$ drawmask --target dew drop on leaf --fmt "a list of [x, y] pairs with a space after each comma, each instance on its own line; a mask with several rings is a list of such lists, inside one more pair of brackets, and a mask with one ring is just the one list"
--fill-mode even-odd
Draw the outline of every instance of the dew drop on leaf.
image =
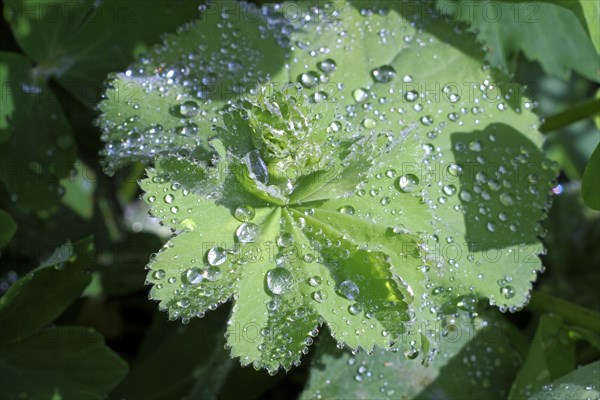
[[412, 192], [418, 188], [419, 180], [417, 176], [413, 174], [405, 174], [398, 178], [397, 182], [397, 189], [403, 192], [408, 193]]
[[327, 74], [333, 73], [336, 70], [337, 66], [334, 60], [330, 59], [326, 59], [318, 63], [318, 65], [317, 65], [319, 69]]
[[238, 206], [234, 212], [234, 217], [238, 220], [242, 222], [248, 222], [252, 220], [255, 216], [255, 209], [251, 206], [246, 205], [244, 206]]
[[339, 291], [341, 295], [350, 300], [355, 300], [358, 296], [360, 292], [359, 287], [351, 280], [347, 280], [342, 282], [339, 286]]
[[312, 296], [315, 301], [319, 303], [323, 303], [327, 298], [328, 296], [326, 291], [322, 290], [318, 290], [313, 293]]
[[317, 86], [319, 82], [319, 76], [317, 72], [313, 71], [310, 71], [303, 73], [299, 76], [298, 80], [304, 87], [309, 88], [313, 88]]
[[279, 295], [287, 291], [291, 288], [293, 281], [290, 271], [284, 268], [279, 267], [270, 270], [267, 272], [266, 279], [268, 289], [274, 294]]
[[256, 224], [249, 222], [240, 225], [236, 231], [236, 236], [240, 243], [248, 243], [256, 241], [259, 233], [259, 228]]
[[207, 252], [206, 258], [209, 265], [213, 266], [217, 266], [225, 263], [227, 259], [227, 255], [226, 251], [222, 248], [217, 246], [212, 246]]
[[189, 100], [179, 105], [179, 112], [182, 116], [186, 118], [190, 118], [195, 116], [199, 114], [200, 110], [199, 106], [198, 105], [195, 101]]
[[354, 303], [348, 307], [348, 312], [349, 310], [350, 314], [355, 315], [360, 314], [358, 313], [362, 312], [362, 308], [359, 303]]
[[500, 291], [501, 295], [506, 299], [511, 299], [516, 293], [516, 291], [514, 287], [510, 286], [505, 286], [500, 289]]
[[349, 215], [354, 215], [355, 213], [355, 208], [349, 205], [345, 205], [347, 206], [343, 206], [337, 210], [341, 213]]
[[384, 65], [379, 67], [372, 70], [371, 73], [373, 78], [376, 82], [383, 83], [387, 83], [391, 82], [394, 78], [396, 74], [395, 70], [392, 66]]
[[414, 91], [409, 91], [407, 92], [406, 92], [405, 96], [404, 96], [407, 101], [412, 102], [413, 102], [417, 100], [419, 96], [418, 92]]
[[360, 88], [356, 88], [352, 93], [353, 99], [357, 102], [361, 102], [365, 101], [368, 97], [368, 91], [364, 89]]
[[204, 276], [203, 278], [202, 270], [199, 269], [194, 267], [187, 270], [186, 275], [186, 279], [190, 284], [194, 284], [195, 285], [199, 283], [203, 280]]
[[155, 271], [154, 271], [153, 275], [152, 275], [154, 279], [159, 280], [165, 279], [164, 278], [166, 274], [164, 270], [160, 269]]
[[248, 168], [251, 178], [255, 180], [264, 184], [267, 184], [269, 180], [269, 174], [268, 169], [266, 164], [262, 158], [258, 150], [254, 150], [247, 153], [244, 157], [244, 162]]

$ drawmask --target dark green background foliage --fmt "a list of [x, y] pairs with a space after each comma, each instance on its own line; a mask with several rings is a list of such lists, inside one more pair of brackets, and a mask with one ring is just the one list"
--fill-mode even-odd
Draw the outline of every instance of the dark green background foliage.
[[[479, 295], [457, 298], [437, 287], [415, 288], [417, 297], [441, 294], [430, 303], [442, 326], [427, 341], [391, 344], [392, 351], [385, 351], [375, 337], [341, 338], [336, 312], [317, 309], [326, 323], [300, 364], [287, 358], [286, 370], [271, 376], [281, 362], [276, 349], [234, 344], [238, 333], [227, 323], [249, 315], [264, 300], [243, 294], [250, 277], [230, 275], [236, 286], [222, 284], [204, 306], [210, 309], [203, 318], [177, 320], [177, 293], [167, 298], [145, 284], [158, 283], [144, 266], [169, 265], [195, 256], [193, 236], [177, 235], [176, 246], [156, 254], [174, 233], [202, 223], [206, 210], [215, 210], [208, 220], [218, 236], [230, 241], [228, 228], [239, 224], [210, 201], [183, 221], [165, 218], [164, 225], [148, 217], [149, 206], [141, 198], [169, 193], [173, 179], [187, 187], [208, 182], [212, 166], [232, 161], [223, 149], [252, 148], [260, 140], [238, 114], [221, 114], [224, 104], [236, 96], [213, 92], [203, 96], [205, 110], [182, 129], [180, 111], [157, 114], [165, 96], [135, 84], [151, 77], [121, 73], [131, 66], [151, 70], [164, 80], [163, 63], [201, 45], [207, 57], [198, 64], [227, 90], [248, 82], [293, 81], [320, 58], [306, 57], [312, 32], [270, 22], [283, 36], [259, 29], [258, 21], [277, 7], [242, 6], [248, 13], [238, 20], [200, 12], [204, 2], [192, 0], [75, 1], [7, 0], [1, 2], [0, 51], [0, 399], [197, 399], [226, 398], [554, 399], [600, 399], [600, 233], [600, 88], [600, 2], [595, 0], [497, 1], [440, 0], [424, 2], [348, 1], [351, 27], [343, 36], [377, 34], [395, 46], [393, 54], [385, 54], [366, 39], [351, 50], [329, 55], [338, 60], [337, 73], [347, 77], [339, 97], [354, 98], [357, 104], [341, 110], [323, 106], [325, 118], [346, 111], [373, 132], [387, 124], [370, 119], [379, 108], [365, 98], [386, 100], [387, 84], [367, 74], [372, 68], [389, 62], [399, 71], [408, 67], [429, 77], [446, 76], [459, 80], [491, 70], [511, 111], [473, 130], [474, 115], [464, 116], [450, 137], [436, 139], [450, 147], [457, 164], [478, 164], [478, 154], [454, 150], [474, 138], [483, 141], [488, 162], [501, 164], [506, 160], [505, 149], [520, 147], [538, 166], [543, 179], [518, 194], [522, 235], [501, 235], [502, 247], [543, 244], [542, 266], [516, 273], [512, 286], [498, 283], [506, 300], [518, 293], [511, 303], [498, 296], [495, 276], [522, 265], [505, 260], [485, 272], [495, 281], [479, 283], [472, 273], [440, 275], [440, 281], [456, 279]], [[360, 165], [338, 163], [341, 180], [324, 191], [306, 184], [306, 198], [319, 200], [308, 221], [328, 234], [340, 234], [362, 243], [382, 237], [378, 253], [355, 252], [341, 265], [363, 279], [363, 306], [387, 307], [383, 293], [394, 300], [410, 297], [404, 289], [389, 286], [390, 260], [380, 256], [397, 245], [373, 223], [355, 226], [351, 217], [338, 213], [335, 195], [355, 187]], [[458, 229], [444, 206], [437, 207], [437, 240], [449, 242], [455, 229], [471, 242], [490, 236], [476, 203], [465, 204], [465, 219]], [[397, 22], [410, 20], [423, 36], [434, 38], [455, 58], [423, 65], [422, 54], [407, 52]], [[269, 328], [317, 325], [324, 320], [311, 315], [290, 320], [284, 312]], [[410, 154], [409, 141], [373, 159], [392, 165]], [[560, 173], [552, 183], [552, 203], [543, 222], [545, 191], [550, 178], [546, 159], [555, 161]], [[264, 221], [271, 222], [260, 205], [271, 200], [250, 180], [243, 181]], [[377, 316], [371, 322], [394, 332], [409, 313]], [[217, 65], [224, 46], [240, 56], [239, 65]], [[257, 284], [248, 288], [269, 299], [269, 284], [261, 276]], [[351, 351], [344, 344], [368, 347], [359, 340], [379, 345], [371, 353]], [[406, 200], [415, 224], [420, 226], [419, 201]], [[358, 28], [365, 17], [379, 22], [379, 33]], [[428, 367], [420, 351], [436, 348], [440, 352]], [[518, 110], [521, 94], [533, 100], [522, 117]], [[135, 147], [128, 148], [131, 129], [143, 130]], [[112, 118], [129, 116], [125, 110], [139, 109], [136, 118], [115, 123]], [[475, 182], [463, 176], [459, 185], [476, 193]], [[353, 136], [335, 143], [351, 154]], [[168, 206], [153, 205], [153, 216], [168, 214]], [[312, 2], [295, 8], [327, 7], [327, 2]], [[522, 132], [537, 124], [544, 143], [539, 148], [538, 131]], [[255, 103], [250, 116], [260, 119], [262, 110]], [[156, 132], [143, 131], [156, 121], [163, 124]], [[186, 129], [204, 131], [204, 137], [188, 136]], [[430, 310], [419, 310], [416, 320], [425, 321]], [[160, 311], [149, 295], [159, 300], [170, 314]], [[223, 143], [205, 140], [217, 131]], [[241, 364], [234, 356], [256, 353]], [[354, 200], [355, 209], [367, 207], [366, 200]], [[322, 40], [338, 39], [325, 29]], [[543, 269], [529, 296], [530, 282]], [[170, 129], [182, 134], [166, 141]], [[243, 196], [231, 188], [226, 197]], [[176, 88], [185, 96], [187, 85]], [[491, 284], [495, 295], [485, 294]]]

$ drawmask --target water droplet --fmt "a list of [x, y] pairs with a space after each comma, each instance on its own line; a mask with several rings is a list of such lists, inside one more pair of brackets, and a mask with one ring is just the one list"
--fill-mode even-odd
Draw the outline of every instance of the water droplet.
[[369, 98], [369, 94], [367, 90], [360, 88], [356, 88], [352, 93], [352, 95], [355, 101], [358, 102], [362, 102]]
[[187, 270], [186, 275], [186, 279], [190, 284], [194, 284], [194, 285], [198, 284], [202, 281], [204, 277], [202, 271], [198, 268], [191, 268]]
[[406, 83], [410, 83], [414, 81], [413, 77], [410, 75], [405, 75], [403, 78], [403, 82]]
[[213, 246], [207, 251], [206, 258], [209, 265], [213, 266], [217, 266], [222, 264], [226, 262], [227, 258], [227, 252], [222, 248], [217, 246]]
[[418, 92], [414, 91], [407, 91], [404, 97], [408, 102], [412, 102], [416, 101], [419, 97], [419, 96]]
[[249, 222], [240, 225], [236, 231], [236, 236], [238, 240], [242, 243], [246, 243], [253, 242], [257, 239], [259, 232], [259, 228], [256, 224]]
[[179, 112], [183, 117], [188, 118], [194, 117], [200, 113], [200, 109], [198, 104], [194, 101], [189, 100], [179, 105]]
[[215, 281], [219, 279], [221, 275], [221, 271], [219, 267], [215, 266], [210, 266], [205, 270], [204, 275], [205, 278], [210, 281]]
[[456, 192], [457, 190], [455, 186], [453, 185], [447, 185], [443, 187], [443, 192], [448, 196], [453, 196]]
[[355, 208], [349, 205], [345, 205], [347, 206], [343, 206], [337, 210], [340, 211], [338, 212], [349, 215], [354, 215], [355, 213]]
[[166, 275], [165, 271], [161, 269], [157, 269], [159, 270], [154, 271], [152, 275], [154, 279], [159, 280], [163, 280]]
[[341, 295], [350, 300], [355, 300], [358, 296], [360, 292], [360, 291], [357, 285], [351, 280], [347, 280], [342, 282], [339, 286], [339, 290]]
[[242, 222], [248, 222], [252, 220], [255, 216], [255, 209], [251, 206], [246, 205], [242, 206], [238, 206], [234, 212], [234, 217], [238, 220]]
[[383, 83], [388, 83], [393, 80], [396, 74], [395, 70], [392, 66], [384, 65], [379, 67], [372, 70], [371, 73], [373, 78], [376, 82]]
[[472, 201], [472, 194], [467, 190], [462, 190], [459, 195], [460, 200], [461, 200], [464, 202], [468, 202]]
[[167, 204], [171, 204], [174, 200], [174, 196], [171, 194], [167, 194], [166, 196], [165, 194], [164, 200]]
[[404, 356], [408, 359], [412, 360], [417, 358], [419, 354], [419, 352], [415, 347], [411, 347], [411, 348], [407, 350], [404, 352]]
[[267, 272], [266, 278], [267, 286], [273, 294], [279, 295], [287, 291], [291, 288], [293, 281], [292, 275], [289, 270], [283, 268], [277, 267], [279, 268], [272, 269]]
[[348, 307], [348, 311], [353, 315], [356, 315], [362, 312], [362, 308], [360, 304], [356, 303], [354, 303]]
[[319, 291], [315, 291], [312, 295], [313, 299], [319, 303], [322, 303], [327, 300], [328, 296], [326, 291], [322, 290], [317, 290]]
[[506, 299], [511, 299], [516, 294], [516, 290], [511, 286], [505, 286], [500, 289], [500, 291], [501, 295]]
[[426, 116], [422, 116], [420, 119], [421, 123], [425, 126], [429, 126], [433, 123], [433, 119], [431, 116], [427, 115]]
[[412, 192], [418, 188], [419, 180], [417, 176], [413, 174], [405, 174], [398, 178], [397, 182], [397, 189], [403, 192], [408, 193]]
[[317, 72], [313, 71], [310, 71], [303, 73], [299, 76], [298, 80], [304, 87], [309, 88], [313, 88], [317, 86], [319, 82], [319, 76]]
[[314, 276], [310, 278], [309, 279], [309, 284], [313, 287], [319, 286], [322, 282], [322, 278], [318, 276]]
[[499, 199], [502, 205], [507, 206], [505, 207], [510, 207], [514, 205], [514, 201], [511, 195], [507, 193], [502, 193], [501, 195], [500, 193]]
[[318, 65], [317, 65], [319, 69], [327, 74], [333, 73], [336, 70], [337, 66], [334, 60], [330, 59], [326, 59], [318, 63]]
[[255, 180], [264, 184], [267, 184], [269, 180], [269, 174], [268, 169], [266, 164], [262, 158], [258, 150], [254, 150], [247, 153], [244, 157], [244, 162], [248, 168], [251, 178]]
[[292, 234], [288, 232], [284, 232], [279, 236], [277, 240], [277, 244], [281, 247], [286, 247], [293, 243], [294, 239]]
[[366, 118], [362, 121], [362, 124], [365, 128], [370, 129], [374, 129], [377, 125], [377, 121], [374, 119], [370, 118]]

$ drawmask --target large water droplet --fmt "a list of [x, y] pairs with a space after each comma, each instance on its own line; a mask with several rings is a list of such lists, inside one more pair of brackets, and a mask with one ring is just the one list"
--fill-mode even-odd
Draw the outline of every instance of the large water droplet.
[[244, 162], [248, 168], [251, 178], [255, 180], [264, 184], [268, 183], [269, 179], [269, 174], [268, 169], [266, 164], [262, 158], [258, 150], [254, 150], [247, 153], [244, 157]]
[[236, 231], [236, 236], [238, 240], [242, 243], [247, 243], [256, 241], [259, 234], [259, 228], [256, 224], [249, 222], [240, 225]]
[[222, 264], [226, 262], [227, 258], [227, 252], [223, 248], [216, 246], [212, 246], [207, 252], [206, 258], [209, 265], [213, 266], [217, 266]]
[[243, 222], [248, 222], [252, 220], [255, 216], [255, 209], [251, 206], [246, 205], [244, 206], [238, 206], [234, 212], [234, 217], [240, 221]]
[[364, 89], [360, 88], [356, 88], [352, 93], [352, 95], [355, 101], [358, 102], [362, 102], [368, 99], [369, 95], [368, 91]]
[[166, 275], [165, 271], [161, 269], [157, 269], [159, 270], [154, 271], [152, 275], [153, 278], [157, 280], [163, 280]]
[[507, 207], [510, 207], [514, 205], [514, 201], [511, 195], [507, 193], [502, 193], [501, 195], [500, 193], [499, 199], [501, 203], [502, 204]]
[[358, 296], [360, 292], [359, 287], [351, 280], [347, 280], [342, 282], [339, 286], [339, 291], [341, 295], [350, 300], [355, 300]]
[[327, 74], [333, 73], [336, 70], [337, 66], [334, 60], [330, 59], [326, 59], [318, 63], [317, 65], [319, 69]]
[[502, 295], [505, 299], [509, 299], [512, 298], [516, 294], [516, 290], [511, 286], [505, 286], [500, 289], [501, 296]]
[[267, 272], [266, 278], [267, 286], [272, 293], [278, 295], [283, 293], [287, 291], [291, 288], [293, 281], [292, 275], [289, 270], [283, 268], [277, 267], [279, 268], [272, 269]]
[[395, 70], [392, 66], [384, 65], [379, 67], [372, 70], [371, 72], [373, 79], [377, 82], [383, 83], [387, 83], [393, 80], [396, 74]]
[[355, 213], [355, 208], [349, 205], [345, 205], [347, 206], [343, 206], [337, 210], [341, 213], [349, 215], [354, 215]]
[[186, 275], [186, 279], [190, 284], [194, 284], [194, 285], [198, 284], [202, 281], [204, 277], [202, 271], [198, 268], [191, 268], [187, 270]]
[[199, 105], [194, 101], [189, 100], [179, 105], [179, 112], [182, 116], [186, 118], [190, 118], [195, 116], [199, 114], [200, 110]]
[[317, 86], [319, 82], [319, 76], [317, 72], [313, 71], [310, 71], [303, 73], [299, 76], [298, 80], [304, 87], [309, 88], [313, 88]]
[[405, 174], [398, 178], [396, 182], [398, 191], [405, 192], [407, 193], [412, 192], [418, 188], [419, 180], [417, 176], [413, 174]]

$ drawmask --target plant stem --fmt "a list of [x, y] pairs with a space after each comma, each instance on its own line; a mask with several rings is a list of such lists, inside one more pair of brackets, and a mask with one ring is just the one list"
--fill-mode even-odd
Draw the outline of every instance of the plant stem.
[[595, 98], [588, 101], [584, 102], [552, 116], [546, 118], [545, 122], [540, 126], [540, 132], [547, 133], [567, 126], [575, 122], [591, 117], [600, 111], [600, 99]]
[[600, 334], [600, 313], [574, 304], [570, 302], [554, 296], [538, 291], [534, 291], [529, 304], [527, 308], [532, 311], [543, 313], [554, 313], [562, 316], [566, 322], [590, 329], [595, 332]]

